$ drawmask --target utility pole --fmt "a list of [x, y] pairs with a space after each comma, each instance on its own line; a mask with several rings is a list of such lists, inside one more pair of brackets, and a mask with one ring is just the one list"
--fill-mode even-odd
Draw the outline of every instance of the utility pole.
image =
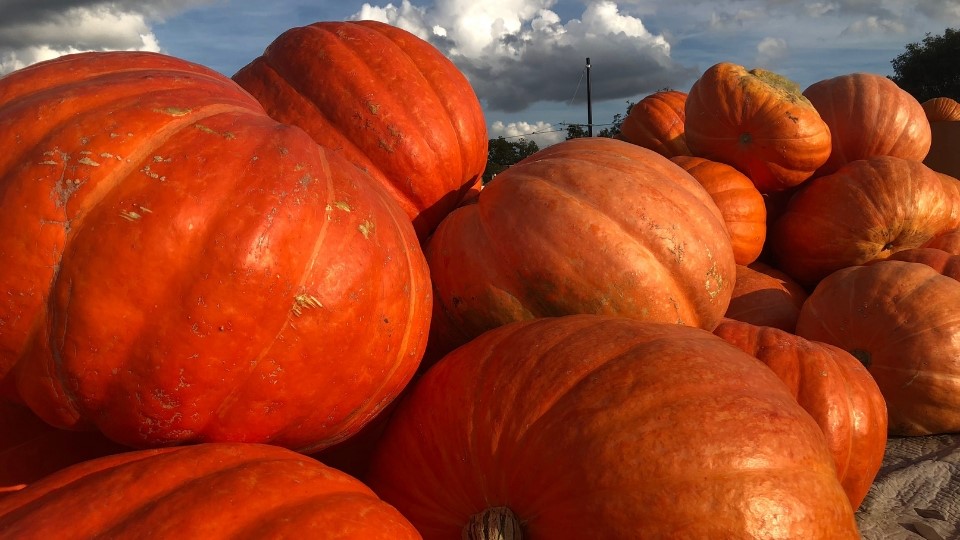
[[588, 136], [593, 138], [592, 102], [591, 101], [591, 88], [590, 69], [591, 65], [589, 56], [586, 59], [586, 73], [587, 95], [587, 107], [588, 129]]

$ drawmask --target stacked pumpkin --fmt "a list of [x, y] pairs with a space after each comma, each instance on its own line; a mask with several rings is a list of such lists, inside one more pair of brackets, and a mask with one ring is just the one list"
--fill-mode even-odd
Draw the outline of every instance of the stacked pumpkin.
[[[911, 112], [914, 103], [860, 74], [807, 96], [777, 74], [722, 63], [706, 71], [688, 92], [657, 93], [632, 109], [619, 139], [578, 139], [545, 148], [478, 189], [488, 143], [480, 106], [465, 78], [438, 51], [406, 31], [373, 22], [320, 23], [287, 31], [231, 80], [193, 63], [150, 53], [83, 53], [36, 65], [0, 79], [0, 224], [17, 233], [0, 239], [0, 294], [0, 390], [16, 412], [47, 429], [100, 432], [107, 456], [61, 469], [69, 457], [24, 478], [0, 502], [0, 532], [21, 538], [66, 537], [58, 519], [82, 501], [95, 509], [71, 518], [69, 536], [263, 536], [315, 530], [345, 538], [551, 538], [636, 536], [858, 538], [854, 514], [878, 469], [887, 435], [887, 406], [895, 433], [952, 429], [956, 373], [934, 373], [933, 362], [911, 366], [915, 389], [888, 394], [903, 372], [902, 355], [856, 324], [902, 326], [912, 354], [926, 353], [922, 325], [937, 326], [930, 340], [951, 337], [950, 321], [934, 321], [934, 298], [954, 300], [960, 285], [926, 264], [904, 261], [863, 264], [930, 241], [960, 225], [960, 193], [952, 180], [920, 164], [930, 133], [916, 117], [877, 132], [867, 148], [846, 141], [823, 103], [851, 98], [842, 91], [892, 92], [884, 102]], [[848, 232], [869, 226], [870, 238], [809, 240], [798, 223], [813, 219], [822, 235], [852, 213], [820, 201], [865, 201], [879, 197]], [[330, 450], [369, 454], [352, 477], [320, 461], [336, 462]], [[917, 299], [929, 313], [898, 319], [895, 314]]]

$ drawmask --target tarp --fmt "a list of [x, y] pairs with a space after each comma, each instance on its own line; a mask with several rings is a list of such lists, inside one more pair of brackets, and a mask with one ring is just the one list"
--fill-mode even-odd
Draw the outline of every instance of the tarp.
[[882, 466], [866, 497], [856, 513], [862, 537], [867, 540], [960, 540], [960, 434], [934, 436], [889, 438]]

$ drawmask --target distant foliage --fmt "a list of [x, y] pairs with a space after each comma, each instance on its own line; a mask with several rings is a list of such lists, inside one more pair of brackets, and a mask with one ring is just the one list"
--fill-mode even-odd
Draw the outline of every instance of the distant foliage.
[[538, 151], [539, 148], [536, 142], [522, 138], [512, 141], [508, 141], [502, 136], [489, 140], [487, 165], [482, 177], [484, 183], [489, 182], [493, 177], [524, 158]]
[[942, 96], [960, 100], [960, 31], [948, 28], [942, 35], [932, 35], [928, 32], [922, 41], [906, 45], [906, 51], [891, 61], [895, 75], [890, 78], [922, 103], [930, 98]]

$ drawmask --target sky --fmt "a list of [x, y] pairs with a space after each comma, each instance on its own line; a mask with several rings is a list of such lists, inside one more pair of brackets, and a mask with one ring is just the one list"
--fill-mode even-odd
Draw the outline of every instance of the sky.
[[564, 139], [568, 124], [586, 124], [590, 105], [595, 132], [607, 127], [616, 114], [626, 114], [627, 104], [663, 88], [687, 91], [702, 71], [719, 62], [732, 62], [749, 68], [760, 67], [785, 75], [804, 88], [817, 81], [847, 73], [864, 72], [893, 75], [890, 61], [905, 50], [906, 45], [960, 26], [960, 0], [402, 0], [398, 2], [338, 0], [0, 0], [0, 75], [58, 55], [91, 50], [143, 50], [160, 52], [202, 64], [229, 76], [262, 53], [266, 46], [287, 29], [320, 21], [375, 19], [403, 28], [430, 42], [453, 61], [470, 81], [484, 109], [490, 137], [524, 138], [544, 147]]

